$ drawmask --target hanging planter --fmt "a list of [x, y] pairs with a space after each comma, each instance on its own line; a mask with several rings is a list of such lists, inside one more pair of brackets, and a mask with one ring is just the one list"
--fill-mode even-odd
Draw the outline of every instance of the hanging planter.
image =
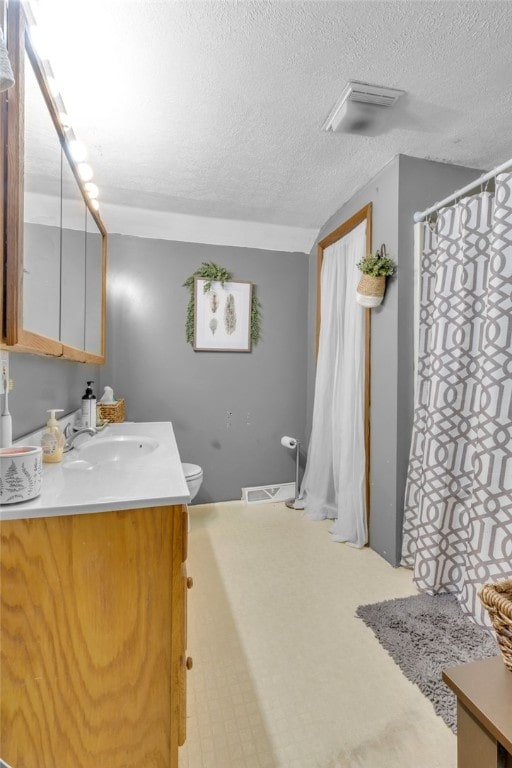
[[369, 254], [356, 264], [362, 273], [356, 292], [356, 301], [361, 305], [368, 308], [378, 306], [382, 301], [384, 297], [386, 286], [386, 277], [391, 276], [394, 272], [395, 266], [391, 258], [387, 256], [385, 244], [373, 254]]

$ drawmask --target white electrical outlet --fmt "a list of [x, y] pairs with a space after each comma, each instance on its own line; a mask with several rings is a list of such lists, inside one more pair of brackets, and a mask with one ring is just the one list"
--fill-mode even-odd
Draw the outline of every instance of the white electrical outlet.
[[7, 381], [8, 385], [8, 391], [11, 391], [13, 388], [13, 383], [9, 375], [9, 352], [0, 349], [0, 393], [4, 393], [4, 382]]
[[0, 353], [0, 394], [4, 396], [1, 398], [2, 404], [0, 408], [0, 447], [7, 448], [12, 445], [12, 420], [8, 408], [8, 394], [12, 387], [9, 377], [9, 356], [8, 352], [2, 350]]
[[6, 351], [0, 350], [0, 376], [3, 382], [5, 376], [8, 380], [9, 376], [9, 353]]

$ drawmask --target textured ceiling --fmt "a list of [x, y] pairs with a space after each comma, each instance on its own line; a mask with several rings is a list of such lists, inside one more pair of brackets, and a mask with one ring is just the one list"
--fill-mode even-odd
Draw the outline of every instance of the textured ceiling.
[[[77, 135], [87, 146], [103, 202], [171, 212], [306, 227], [318, 227], [396, 154], [400, 153], [487, 169], [512, 157], [512, 5], [508, 2], [412, 2], [285, 2], [266, 0], [257, 2], [137, 0], [43, 0], [54, 32], [51, 60]], [[326, 134], [320, 128], [349, 78], [404, 89], [407, 94], [384, 118], [376, 135]]]

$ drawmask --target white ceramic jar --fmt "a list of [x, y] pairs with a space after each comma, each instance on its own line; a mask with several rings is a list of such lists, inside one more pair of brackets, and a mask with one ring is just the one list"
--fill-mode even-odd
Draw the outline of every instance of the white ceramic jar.
[[0, 504], [8, 504], [27, 501], [36, 497], [41, 493], [42, 479], [42, 448], [38, 446], [12, 446], [12, 447], [0, 449]]

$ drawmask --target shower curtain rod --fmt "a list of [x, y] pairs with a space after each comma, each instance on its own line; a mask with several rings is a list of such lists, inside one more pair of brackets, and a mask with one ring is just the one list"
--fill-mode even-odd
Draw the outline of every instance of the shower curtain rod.
[[430, 214], [435, 212], [445, 205], [460, 197], [488, 181], [496, 177], [496, 175], [512, 167], [512, 159], [488, 172], [462, 188], [456, 191], [441, 201], [436, 203], [429, 208], [421, 212], [416, 212], [413, 217], [415, 223], [421, 222], [424, 219]]

